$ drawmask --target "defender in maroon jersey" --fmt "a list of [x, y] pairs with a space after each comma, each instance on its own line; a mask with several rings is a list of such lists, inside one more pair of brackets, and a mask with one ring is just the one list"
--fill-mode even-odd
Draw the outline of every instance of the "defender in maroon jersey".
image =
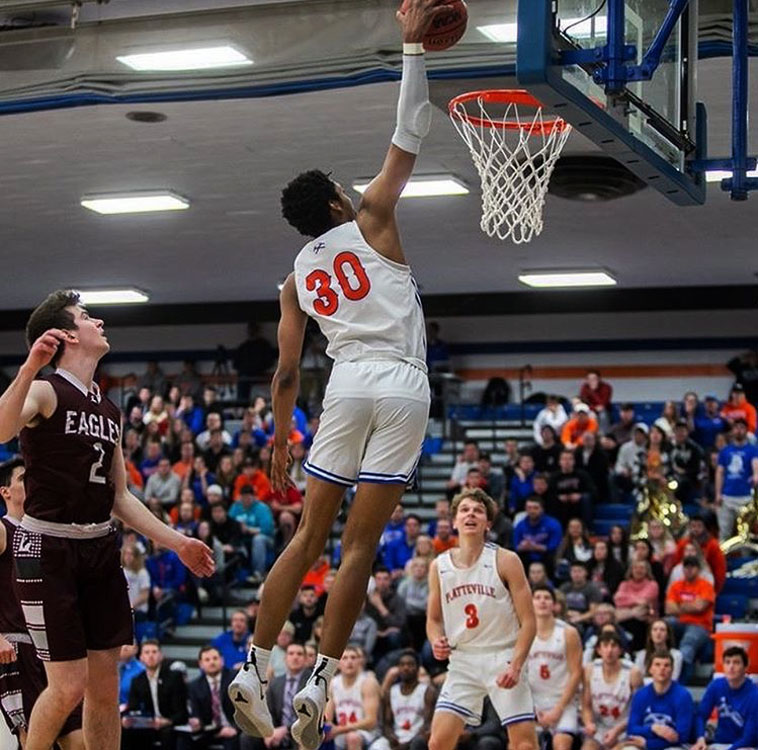
[[[0, 494], [8, 507], [8, 514], [0, 519], [0, 632], [0, 710], [11, 732], [17, 735], [20, 741], [25, 744], [29, 717], [37, 698], [46, 685], [45, 669], [37, 656], [31, 639], [27, 631], [21, 606], [16, 592], [12, 550], [15, 535], [22, 519], [25, 493], [23, 460], [19, 457], [0, 464]], [[82, 710], [80, 704], [66, 719], [57, 741], [63, 750], [84, 750], [84, 743], [82, 731]]]
[[[163, 546], [173, 549], [197, 576], [211, 575], [214, 565], [211, 551], [199, 541], [182, 535], [160, 522], [127, 488], [123, 454], [120, 443], [120, 414], [118, 408], [101, 395], [93, 379], [99, 360], [110, 350], [101, 319], [91, 318], [74, 291], [60, 290], [50, 295], [33, 312], [26, 327], [30, 354], [0, 401], [0, 442], [5, 442], [20, 432], [22, 453], [26, 463], [27, 496], [24, 516], [14, 536], [13, 547], [18, 592], [28, 631], [40, 657], [45, 663], [48, 685], [36, 701], [29, 723], [27, 746], [31, 750], [51, 747], [68, 715], [84, 699], [84, 731], [86, 746], [101, 750], [118, 750], [120, 734], [117, 664], [121, 645], [132, 642], [131, 612], [115, 534], [110, 522], [111, 514]], [[58, 369], [51, 375], [37, 379], [38, 372], [49, 363]]]

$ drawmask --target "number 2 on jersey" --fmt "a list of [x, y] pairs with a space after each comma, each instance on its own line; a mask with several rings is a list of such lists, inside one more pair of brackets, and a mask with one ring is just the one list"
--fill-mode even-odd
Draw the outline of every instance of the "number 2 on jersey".
[[[371, 285], [367, 275], [365, 269], [356, 255], [350, 252], [342, 252], [335, 257], [332, 271], [346, 299], [353, 301], [357, 301], [364, 298], [370, 291]], [[339, 308], [339, 296], [332, 287], [332, 275], [321, 269], [316, 269], [306, 276], [305, 282], [307, 291], [317, 291], [317, 298], [314, 302], [314, 311], [318, 314], [331, 317]]]
[[478, 612], [477, 608], [475, 604], [471, 603], [464, 608], [464, 612], [467, 616], [466, 623], [465, 621], [466, 628], [471, 629], [476, 628], [480, 623], [478, 616]]
[[92, 446], [98, 455], [96, 461], [92, 464], [89, 477], [89, 482], [97, 484], [106, 484], [106, 477], [98, 474], [98, 470], [102, 468], [105, 457], [105, 451], [101, 443], [97, 442]]

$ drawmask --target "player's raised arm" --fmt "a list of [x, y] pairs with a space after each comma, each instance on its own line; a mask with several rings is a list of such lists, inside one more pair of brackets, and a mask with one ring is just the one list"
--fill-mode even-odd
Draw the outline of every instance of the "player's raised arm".
[[300, 362], [307, 319], [298, 302], [295, 277], [293, 272], [285, 281], [280, 296], [281, 315], [278, 330], [279, 361], [272, 382], [271, 391], [275, 430], [271, 466], [271, 481], [275, 490], [284, 491], [291, 482], [287, 471], [289, 462], [288, 438], [294, 409], [299, 390]]

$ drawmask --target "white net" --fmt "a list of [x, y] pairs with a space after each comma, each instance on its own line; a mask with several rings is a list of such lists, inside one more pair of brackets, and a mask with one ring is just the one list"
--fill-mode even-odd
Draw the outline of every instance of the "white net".
[[450, 110], [451, 119], [470, 151], [481, 180], [482, 196], [482, 210], [481, 229], [491, 237], [496, 236], [502, 240], [509, 238], [516, 244], [528, 242], [543, 230], [543, 210], [550, 177], [572, 127], [559, 118], [543, 119], [542, 108], [538, 107], [527, 115], [519, 112], [519, 104], [512, 102], [503, 102], [504, 112], [495, 118], [488, 113], [487, 106], [494, 107], [481, 91], [482, 95], [462, 101], [452, 100]]

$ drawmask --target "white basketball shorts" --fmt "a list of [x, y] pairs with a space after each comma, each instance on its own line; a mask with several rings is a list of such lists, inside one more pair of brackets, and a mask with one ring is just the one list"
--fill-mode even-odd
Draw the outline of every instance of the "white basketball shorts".
[[[554, 730], [551, 730], [556, 734], [568, 734], [575, 735], [579, 733], [578, 712], [578, 708], [575, 702], [571, 702], [564, 710]], [[560, 696], [542, 697], [532, 690], [537, 715], [541, 711], [546, 711], [553, 707], [558, 703]]]
[[304, 468], [305, 472], [320, 479], [349, 487], [358, 482], [408, 484], [414, 477], [427, 427], [430, 398], [428, 378], [424, 371], [408, 363], [394, 360], [366, 360], [366, 361], [335, 363], [326, 391], [319, 427]]
[[512, 650], [470, 652], [454, 651], [451, 656], [447, 676], [441, 691], [435, 710], [456, 714], [469, 726], [478, 726], [481, 722], [484, 698], [489, 697], [504, 727], [520, 722], [535, 720], [534, 704], [525, 669], [523, 670], [519, 682], [515, 687], [509, 689], [499, 688], [495, 680], [505, 670]]

